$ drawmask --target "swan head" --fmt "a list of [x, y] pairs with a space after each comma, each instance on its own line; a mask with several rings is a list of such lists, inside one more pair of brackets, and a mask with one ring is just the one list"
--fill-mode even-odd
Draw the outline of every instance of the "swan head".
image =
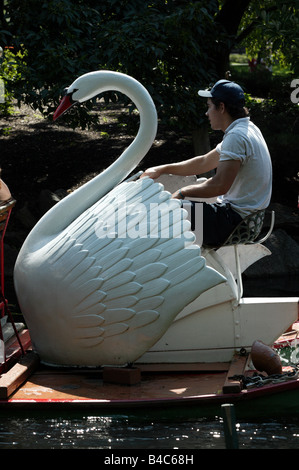
[[97, 72], [93, 72], [85, 74], [76, 79], [69, 87], [65, 88], [63, 97], [60, 103], [53, 116], [54, 121], [60, 116], [66, 112], [70, 107], [79, 102], [80, 103], [92, 98], [99, 93], [99, 74], [105, 74], [104, 70]]
[[[103, 92], [113, 90], [122, 92], [127, 94], [128, 89], [132, 91], [140, 86], [139, 82], [122, 73], [106, 70], [101, 70], [99, 71], [89, 72], [77, 78], [69, 87], [64, 89], [64, 95], [60, 103], [53, 116], [54, 121], [76, 103], [81, 103], [90, 99]], [[134, 104], [138, 107], [138, 103]]]

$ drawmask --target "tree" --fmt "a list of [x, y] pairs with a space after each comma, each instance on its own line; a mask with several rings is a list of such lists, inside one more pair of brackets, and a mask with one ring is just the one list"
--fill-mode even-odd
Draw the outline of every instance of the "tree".
[[[266, 31], [273, 48], [283, 49], [286, 59], [294, 67], [298, 43], [294, 42], [298, 28], [298, 0], [265, 0], [261, 3], [256, 0], [213, 0], [207, 1], [167, 0], [137, 0], [133, 2], [126, 0], [46, 0], [42, 2], [35, 0], [2, 0], [0, 19], [1, 26], [0, 39], [3, 44], [13, 44], [16, 51], [21, 51], [22, 65], [18, 79], [8, 81], [7, 85], [18, 99], [31, 105], [48, 115], [52, 113], [57, 104], [62, 89], [83, 73], [100, 68], [108, 68], [131, 74], [145, 85], [153, 97], [161, 120], [172, 121], [197, 136], [204, 123], [205, 104], [197, 97], [197, 89], [208, 86], [220, 78], [224, 77], [229, 65], [229, 55], [232, 49], [240, 44], [252, 45], [262, 30]], [[87, 124], [89, 118], [84, 107], [79, 107], [77, 116], [69, 117], [74, 123]], [[293, 29], [280, 38], [280, 30], [285, 31], [289, 23]], [[198, 140], [204, 141], [201, 131]]]
[[22, 50], [25, 57], [23, 63], [21, 79], [12, 83], [7, 83], [14, 88], [16, 98], [35, 107], [46, 113], [53, 111], [53, 106], [61, 92], [61, 87], [66, 86], [70, 83], [70, 78], [77, 74], [89, 71], [91, 67], [98, 67], [98, 58], [93, 62], [93, 56], [89, 54], [94, 42], [94, 30], [97, 25], [93, 19], [98, 16], [98, 11], [94, 10], [91, 2], [60, 0], [53, 0], [42, 2], [34, 0], [9, 0], [7, 4], [6, 16], [10, 16], [9, 25], [9, 32], [13, 39], [12, 43], [15, 51]]
[[[20, 48], [27, 53], [20, 80], [9, 83], [18, 99], [22, 100], [47, 114], [51, 113], [58, 102], [59, 92], [81, 74], [94, 69], [107, 68], [129, 73], [139, 80], [147, 87], [155, 102], [161, 119], [174, 120], [180, 125], [191, 129], [202, 124], [204, 108], [196, 93], [199, 86], [205, 86], [217, 78], [215, 63], [210, 57], [209, 52], [210, 44], [217, 41], [213, 31], [213, 15], [218, 2], [213, 0], [205, 7], [206, 2], [201, 1], [194, 3], [190, 2], [160, 1], [144, 2], [140, 0], [134, 3], [127, 1], [104, 1], [99, 5], [95, 1], [48, 0], [41, 4], [36, 0], [8, 0], [6, 15], [9, 19], [9, 33], [13, 36], [16, 49]], [[86, 124], [87, 116], [81, 107], [79, 111], [80, 124]]]
[[278, 61], [289, 66], [297, 75], [299, 71], [299, 64], [298, 60], [299, 54], [299, 0], [290, 0], [287, 2], [284, 0], [265, 0], [262, 2], [252, 2], [246, 14], [242, 19], [240, 27], [240, 32], [237, 41], [246, 46], [249, 55], [257, 57], [259, 55], [267, 60], [269, 64]]
[[219, 77], [223, 77], [225, 72], [229, 67], [229, 57], [231, 50], [238, 44], [238, 37], [237, 37], [241, 21], [251, 2], [251, 0], [226, 0], [219, 3], [217, 12], [215, 12], [215, 27], [221, 32], [225, 39], [220, 42], [218, 41], [219, 45], [215, 47], [213, 52], [217, 65], [217, 69]]

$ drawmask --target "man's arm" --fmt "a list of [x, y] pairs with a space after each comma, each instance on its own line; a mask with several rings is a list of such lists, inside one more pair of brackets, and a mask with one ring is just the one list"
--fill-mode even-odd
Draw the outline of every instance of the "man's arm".
[[171, 164], [167, 164], [149, 168], [143, 173], [141, 177], [148, 176], [155, 179], [156, 178], [163, 174], [171, 174], [183, 176], [198, 175], [202, 174], [214, 169], [218, 166], [220, 154], [215, 149], [202, 156], [198, 156], [188, 160], [176, 163]]
[[193, 197], [204, 198], [208, 198], [213, 197], [220, 196], [226, 193], [230, 188], [240, 168], [241, 164], [240, 160], [230, 160], [224, 161], [218, 163], [217, 171], [215, 175], [204, 182], [199, 184], [191, 185], [186, 186], [177, 191], [171, 197], [181, 199], [183, 195], [183, 197], [189, 199]]

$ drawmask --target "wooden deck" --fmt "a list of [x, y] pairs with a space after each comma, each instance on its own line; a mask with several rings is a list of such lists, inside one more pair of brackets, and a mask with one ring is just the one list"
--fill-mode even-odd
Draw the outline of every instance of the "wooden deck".
[[[224, 393], [239, 393], [241, 389], [240, 382], [228, 379], [230, 376], [243, 373], [248, 357], [241, 356], [230, 363], [194, 364], [147, 364], [132, 368], [105, 367], [100, 369], [86, 369], [52, 368], [41, 365], [38, 356], [29, 349], [21, 359], [0, 377], [0, 405], [18, 403], [77, 403], [81, 404], [93, 402], [99, 406], [119, 406], [123, 404], [138, 406], [147, 403], [158, 403], [191, 400], [195, 398], [220, 395]], [[23, 333], [23, 338], [28, 342], [27, 336]]]
[[106, 410], [114, 408], [133, 409], [159, 407], [201, 405], [218, 404], [243, 401], [256, 396], [276, 393], [281, 391], [299, 389], [299, 383], [297, 379], [284, 384], [265, 385], [262, 389], [242, 390], [241, 381], [231, 377], [245, 374], [249, 356], [235, 356], [231, 363], [193, 364], [167, 364], [139, 365], [135, 368], [70, 369], [66, 368], [57, 369], [43, 366], [34, 352], [28, 350], [26, 354], [12, 367], [0, 376], [0, 410], [29, 409], [40, 409], [45, 408], [53, 410], [62, 409], [91, 409]]
[[102, 373], [87, 371], [62, 373], [40, 370], [33, 374], [14, 394], [11, 400], [83, 401], [93, 401], [103, 405], [131, 404], [141, 405], [143, 403], [170, 401], [180, 399], [188, 399], [201, 395], [214, 395], [220, 393], [226, 376], [226, 371], [215, 374], [200, 374], [192, 373], [170, 374], [162, 373], [156, 374], [150, 373], [142, 374], [142, 379], [138, 384], [130, 385], [103, 382]]

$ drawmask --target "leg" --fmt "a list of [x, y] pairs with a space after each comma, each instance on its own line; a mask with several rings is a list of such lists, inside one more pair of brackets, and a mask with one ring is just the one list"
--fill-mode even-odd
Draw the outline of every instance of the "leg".
[[[229, 204], [208, 204], [204, 202], [188, 201], [184, 201], [182, 206], [188, 210], [191, 223], [191, 229], [196, 235], [197, 243], [209, 246], [218, 246], [222, 244], [234, 229], [242, 220], [241, 216], [231, 208]], [[197, 205], [201, 205], [201, 212], [200, 211]], [[187, 204], [189, 204], [189, 211], [187, 208]], [[198, 216], [201, 213], [201, 217]]]

